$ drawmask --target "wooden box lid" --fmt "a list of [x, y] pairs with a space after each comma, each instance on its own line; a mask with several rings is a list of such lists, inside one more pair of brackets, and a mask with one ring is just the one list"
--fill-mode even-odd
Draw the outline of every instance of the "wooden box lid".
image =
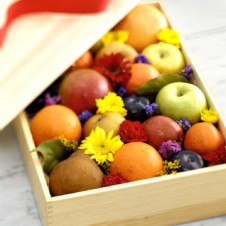
[[[92, 14], [66, 14], [48, 13], [30, 14], [19, 18], [12, 23], [8, 30], [3, 44], [0, 50], [0, 131], [9, 123], [22, 111], [45, 89], [54, 81], [83, 53], [88, 49], [119, 21], [137, 4], [139, 0], [110, 0], [105, 10], [101, 12]], [[0, 11], [4, 8], [0, 4]]]

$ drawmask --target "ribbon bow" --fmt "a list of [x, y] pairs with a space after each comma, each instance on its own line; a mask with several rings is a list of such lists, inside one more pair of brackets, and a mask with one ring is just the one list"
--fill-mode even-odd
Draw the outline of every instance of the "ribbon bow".
[[45, 12], [64, 13], [95, 13], [100, 12], [104, 10], [109, 0], [20, 0], [15, 2], [10, 5], [7, 11], [6, 20], [2, 27], [0, 27], [0, 46], [1, 46], [4, 40], [7, 30], [9, 26], [13, 21], [15, 19], [20, 16], [24, 14], [33, 13]]

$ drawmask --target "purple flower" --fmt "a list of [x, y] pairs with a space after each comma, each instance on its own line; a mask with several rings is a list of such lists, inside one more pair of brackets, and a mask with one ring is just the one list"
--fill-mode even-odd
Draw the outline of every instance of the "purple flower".
[[122, 97], [125, 96], [126, 92], [127, 94], [127, 91], [125, 87], [120, 85], [120, 86], [116, 88], [116, 93], [117, 95]]
[[150, 64], [150, 62], [144, 54], [137, 54], [137, 56], [135, 60], [136, 63], [141, 63]]
[[176, 121], [181, 128], [182, 128], [185, 133], [191, 126], [190, 122], [186, 119], [185, 118], [183, 119], [176, 120]]
[[149, 105], [147, 105], [145, 106], [146, 114], [148, 117], [152, 117], [151, 116], [159, 114], [159, 107], [157, 103], [153, 103]]
[[92, 112], [88, 110], [84, 110], [81, 114], [78, 115], [80, 116], [78, 116], [81, 121], [84, 122], [89, 118], [92, 116]]
[[51, 95], [50, 93], [46, 93], [44, 97], [45, 106], [46, 105], [50, 105], [57, 104], [61, 99], [60, 95]]
[[189, 74], [193, 73], [193, 70], [191, 65], [190, 64], [186, 66], [184, 70], [184, 72], [188, 73]]
[[158, 149], [158, 151], [164, 160], [165, 159], [169, 159], [172, 155], [181, 151], [181, 147], [176, 141], [168, 140], [169, 141], [162, 142], [162, 143]]
[[181, 75], [189, 81], [191, 80], [191, 75], [193, 72], [192, 66], [190, 64], [188, 65], [184, 68], [185, 69], [181, 71], [180, 74]]

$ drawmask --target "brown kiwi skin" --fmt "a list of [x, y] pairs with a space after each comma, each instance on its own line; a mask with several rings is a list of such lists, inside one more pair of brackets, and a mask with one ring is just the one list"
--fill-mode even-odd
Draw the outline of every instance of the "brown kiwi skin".
[[57, 164], [50, 174], [49, 179], [49, 185], [50, 191], [52, 196], [56, 196], [78, 192], [93, 189], [99, 188], [102, 186], [104, 174], [103, 173], [95, 161], [90, 159], [90, 155], [84, 154], [83, 150], [78, 150], [69, 157], [69, 158]]

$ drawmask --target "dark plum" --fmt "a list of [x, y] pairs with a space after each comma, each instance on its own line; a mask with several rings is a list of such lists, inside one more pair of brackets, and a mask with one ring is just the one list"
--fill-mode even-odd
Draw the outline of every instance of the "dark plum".
[[183, 150], [177, 153], [172, 156], [172, 161], [177, 160], [181, 161], [180, 162], [181, 167], [180, 167], [179, 171], [187, 171], [197, 169], [204, 167], [204, 162], [200, 155], [193, 151], [189, 150]]
[[148, 98], [141, 96], [135, 95], [131, 95], [129, 96], [124, 98], [124, 101], [125, 107], [127, 110], [127, 115], [126, 117], [127, 119], [135, 121], [135, 120], [144, 121], [147, 117], [146, 111], [146, 107], [145, 106], [150, 104], [150, 102]]

